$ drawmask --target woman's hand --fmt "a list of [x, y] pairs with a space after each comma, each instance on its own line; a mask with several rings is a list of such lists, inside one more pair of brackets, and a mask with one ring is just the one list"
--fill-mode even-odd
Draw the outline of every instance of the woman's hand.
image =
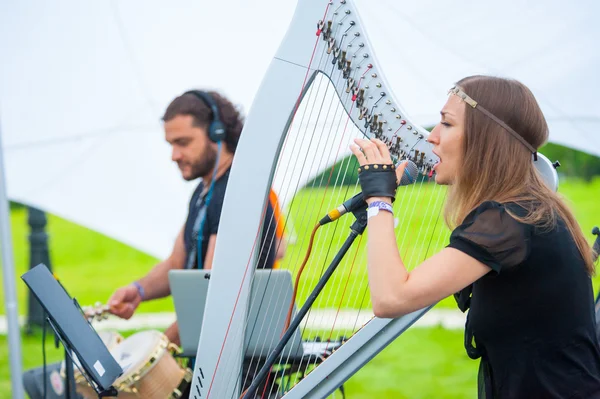
[[[382, 141], [375, 138], [369, 140], [365, 139], [358, 138], [354, 139], [355, 144], [349, 145], [352, 152], [356, 157], [361, 167], [367, 165], [379, 164], [388, 165], [393, 165], [393, 164], [389, 150], [386, 144]], [[398, 165], [396, 169], [396, 183], [398, 184], [404, 172], [407, 162], [405, 161]], [[393, 202], [391, 197], [370, 197], [365, 200], [369, 204], [375, 201], [384, 201], [389, 203]]]

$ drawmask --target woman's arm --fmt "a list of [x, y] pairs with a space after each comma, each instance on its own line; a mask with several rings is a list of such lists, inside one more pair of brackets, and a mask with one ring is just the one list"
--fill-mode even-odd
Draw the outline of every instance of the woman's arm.
[[[393, 213], [381, 211], [368, 219], [367, 243], [369, 283], [374, 313], [377, 317], [391, 318], [400, 316], [433, 304], [442, 299], [457, 292], [487, 274], [491, 269], [474, 258], [454, 248], [446, 248], [426, 260], [412, 271], [408, 272], [399, 254], [394, 231]], [[355, 139], [357, 146], [350, 146], [360, 165], [378, 164], [391, 165], [392, 161], [386, 144], [376, 139], [369, 140]], [[391, 204], [391, 197], [371, 197], [366, 200], [369, 204], [375, 201], [383, 201]], [[397, 181], [404, 172], [405, 163], [396, 169]]]
[[378, 317], [391, 318], [400, 316], [433, 304], [442, 299], [457, 292], [486, 274], [492, 269], [455, 248], [446, 248], [426, 260], [413, 270], [408, 273], [399, 253], [393, 227], [393, 215], [388, 212], [380, 212], [375, 216], [370, 218], [368, 223], [367, 242], [369, 284], [374, 314]]

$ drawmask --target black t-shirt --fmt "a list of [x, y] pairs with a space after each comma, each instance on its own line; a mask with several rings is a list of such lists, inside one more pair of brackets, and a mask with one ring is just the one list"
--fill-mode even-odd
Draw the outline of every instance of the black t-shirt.
[[[194, 225], [199, 222], [198, 217], [199, 212], [205, 212], [204, 221], [202, 229], [201, 251], [201, 259], [205, 259], [208, 244], [210, 236], [217, 233], [219, 226], [221, 213], [223, 206], [224, 197], [229, 176], [231, 170], [227, 170], [214, 184], [212, 194], [207, 209], [205, 209], [205, 202], [207, 194], [202, 180], [192, 195], [189, 205], [189, 210], [184, 229], [184, 241], [186, 253], [186, 267], [191, 268], [198, 268], [197, 255], [194, 257], [192, 266], [187, 264], [191, 254], [195, 254], [197, 246], [197, 236], [194, 231]], [[275, 231], [276, 224], [274, 220], [272, 205], [269, 202], [265, 215], [265, 223], [261, 237], [261, 250], [257, 268], [272, 268], [274, 263], [276, 250]]]
[[573, 398], [600, 398], [600, 350], [595, 331], [594, 301], [591, 281], [574, 241], [560, 217], [555, 227], [545, 230], [518, 222], [509, 213], [522, 217], [526, 211], [517, 204], [501, 204], [494, 202], [485, 202], [467, 216], [464, 222], [452, 232], [449, 246], [458, 249], [490, 267], [492, 271], [454, 296], [463, 312], [469, 309], [465, 334], [465, 347], [470, 358], [481, 358], [478, 388], [480, 398], [526, 398], [530, 399]]

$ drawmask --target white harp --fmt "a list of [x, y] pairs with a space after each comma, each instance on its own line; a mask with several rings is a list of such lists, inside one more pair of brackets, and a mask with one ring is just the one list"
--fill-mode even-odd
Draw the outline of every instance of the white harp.
[[[288, 31], [269, 67], [247, 116], [230, 175], [221, 218], [203, 324], [195, 366], [191, 398], [239, 398], [241, 393], [239, 384], [249, 292], [259, 248], [256, 240], [277, 163], [299, 99], [305, 95], [318, 74], [324, 74], [332, 82], [349, 119], [368, 137], [376, 135], [388, 143], [393, 154], [399, 158], [411, 157], [427, 174], [436, 159], [426, 139], [428, 132], [413, 123], [395, 97], [385, 79], [354, 6], [350, 1], [332, 1], [300, 0]], [[286, 394], [291, 398], [327, 396], [420, 317], [426, 309], [399, 319], [372, 319], [323, 363]], [[319, 21], [323, 21], [320, 36], [316, 35]]]
[[[386, 142], [393, 156], [399, 159], [411, 158], [418, 165], [422, 174], [427, 175], [437, 159], [426, 140], [429, 132], [412, 122], [385, 79], [384, 70], [377, 60], [355, 7], [350, 0], [321, 1], [313, 0], [299, 0], [292, 22], [261, 84], [247, 118], [234, 159], [223, 206], [203, 324], [193, 376], [191, 398], [239, 398], [241, 394], [244, 333], [246, 329], [250, 290], [260, 246], [257, 237], [262, 227], [263, 214], [272, 184], [289, 181], [291, 186], [305, 183], [288, 167], [307, 169], [331, 164], [339, 155], [314, 155], [327, 147], [347, 147], [349, 140], [345, 138], [346, 126], [325, 117], [325, 129], [305, 122], [305, 116], [330, 110], [330, 99], [325, 97], [320, 104], [313, 98], [312, 109], [299, 116], [298, 103], [318, 92], [323, 82], [333, 87], [334, 96], [343, 109], [344, 117], [356, 131], [369, 137], [377, 136]], [[351, 337], [338, 349], [298, 382], [285, 389], [285, 398], [321, 398], [329, 395], [426, 312], [427, 308], [397, 319], [371, 319], [351, 333]], [[425, 206], [434, 209], [422, 224], [439, 227], [439, 211], [444, 196], [426, 196]], [[291, 124], [300, 125], [304, 123], [312, 133], [311, 140], [291, 143]], [[408, 225], [401, 228], [417, 240], [426, 241], [426, 233], [411, 230]], [[293, 188], [279, 193], [285, 204], [298, 192]], [[548, 174], [551, 180], [557, 176], [551, 166]], [[423, 253], [419, 253], [413, 263], [423, 261]], [[444, 243], [443, 234], [438, 233], [438, 245]], [[322, 144], [310, 147], [316, 141]]]

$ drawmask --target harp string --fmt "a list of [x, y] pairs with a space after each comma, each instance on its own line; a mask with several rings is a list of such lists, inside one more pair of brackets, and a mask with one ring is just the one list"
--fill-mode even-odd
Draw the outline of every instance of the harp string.
[[[442, 193], [445, 193], [445, 190], [439, 189], [435, 186], [432, 188], [437, 191], [436, 195], [429, 195], [430, 200], [435, 197], [435, 204], [430, 207], [426, 207], [431, 211], [429, 220], [436, 216], [436, 208], [438, 209], [436, 221], [433, 225], [428, 244], [426, 248], [424, 257], [422, 259], [426, 259], [428, 255], [431, 248], [431, 244], [436, 231], [438, 230], [439, 224], [439, 220], [441, 213], [442, 208], [438, 206], [438, 204], [441, 197], [442, 201], [444, 196], [439, 195]], [[438, 233], [437, 242], [434, 248], [438, 248], [440, 246], [440, 242], [444, 235]], [[318, 359], [316, 359], [306, 368], [313, 367], [317, 367]], [[364, 287], [362, 301], [364, 303], [368, 287]], [[293, 386], [298, 382], [298, 378], [296, 377], [293, 382]], [[425, 222], [420, 225], [430, 226], [429, 222]], [[352, 332], [356, 331], [357, 326], [355, 323], [353, 330]], [[402, 230], [398, 228], [398, 234], [399, 236]], [[363, 251], [362, 259], [366, 257], [366, 255]], [[406, 263], [408, 267], [408, 264], [412, 262], [410, 261]], [[416, 252], [413, 251], [412, 253], [414, 256]], [[430, 178], [428, 182], [429, 184], [431, 179]], [[360, 307], [362, 311], [362, 306], [360, 306]], [[405, 232], [406, 235], [406, 229]]]
[[[435, 197], [432, 195], [428, 195], [429, 201], [425, 209], [429, 211], [429, 217], [426, 213], [424, 221], [420, 223], [420, 230], [417, 236], [418, 243], [421, 239], [421, 236], [425, 236], [427, 228], [424, 226], [431, 226], [430, 220], [434, 217], [436, 206], [431, 206], [432, 199]], [[432, 239], [434, 234], [437, 227], [437, 220], [431, 232], [428, 246], [425, 252], [428, 253], [431, 246]], [[417, 253], [423, 251], [418, 248], [411, 252], [411, 257], [408, 261], [406, 266], [410, 266], [412, 263], [412, 259], [416, 256], [418, 257]], [[366, 292], [366, 290], [363, 290], [363, 294], [360, 308], [362, 308], [362, 304], [364, 304], [364, 300]], [[419, 201], [419, 208], [423, 209], [424, 202]], [[424, 178], [420, 183], [420, 188], [422, 188], [424, 182]], [[437, 206], [437, 204], [439, 197], [439, 192], [435, 202]], [[407, 252], [411, 247], [411, 245], [407, 245]], [[413, 188], [413, 191], [422, 191], [415, 189], [416, 184]], [[398, 236], [403, 229], [398, 229]], [[406, 198], [405, 194], [402, 199]], [[420, 212], [416, 212], [417, 216]], [[405, 229], [405, 237], [407, 231]], [[340, 307], [338, 305], [338, 313]], [[408, 219], [407, 217], [402, 220]], [[438, 215], [438, 221], [439, 219], [439, 213]], [[441, 239], [441, 236], [438, 238]], [[413, 200], [413, 204], [415, 203]], [[430, 181], [426, 182], [429, 183]], [[406, 253], [405, 256], [406, 259]]]
[[[434, 209], [431, 205], [431, 202], [434, 197], [433, 195], [427, 195], [429, 201], [426, 209], [425, 214], [415, 241], [419, 244], [426, 241], [427, 228], [423, 228], [425, 227], [432, 226], [432, 223], [434, 215]], [[413, 250], [408, 260], [408, 264], [413, 268], [417, 265], [412, 261], [420, 262], [420, 253], [422, 253], [422, 249], [419, 245], [414, 252]]]
[[[343, 188], [340, 186], [336, 196], [336, 191], [334, 187], [333, 195], [327, 197], [326, 192], [330, 184], [331, 176], [334, 170], [332, 165], [329, 175], [328, 180], [325, 187], [325, 191], [322, 198], [322, 204], [319, 209], [319, 215], [327, 211], [325, 210], [332, 208], [339, 202], [343, 201], [348, 195], [349, 187], [345, 188], [346, 194], [342, 200], [340, 193]], [[334, 160], [334, 166], [339, 156], [339, 153], [344, 142], [344, 138], [348, 129], [348, 125], [350, 118], [348, 114], [346, 114], [341, 117], [347, 121], [344, 128], [344, 133], [338, 147], [338, 151]], [[321, 246], [321, 250], [316, 252], [320, 254], [324, 252], [324, 248], [327, 243], [331, 247], [334, 243], [324, 235], [322, 235], [318, 242]], [[325, 259], [319, 260], [322, 269], [326, 268], [326, 263], [328, 259], [330, 251], [326, 251]], [[342, 179], [346, 178], [347, 167], [351, 161], [348, 160]], [[323, 203], [326, 198], [329, 198], [329, 202], [325, 208]], [[348, 100], [349, 95], [345, 95], [346, 99], [341, 98], [344, 102]], [[336, 236], [335, 232], [338, 228], [337, 223], [333, 235]], [[341, 237], [338, 235], [338, 245], [341, 241]], [[352, 111], [353, 104], [351, 102], [350, 108]], [[336, 179], [340, 179], [339, 173]], [[337, 187], [337, 180], [334, 186]], [[368, 70], [363, 73], [363, 75], [368, 72]], [[307, 290], [311, 288], [307, 286]]]
[[[307, 107], [300, 104], [299, 106], [302, 111], [299, 120], [300, 129], [301, 131], [306, 119], [306, 124], [309, 125], [311, 116], [314, 109], [308, 110]], [[281, 165], [281, 157], [280, 160], [277, 164], [276, 173], [280, 173], [283, 169], [284, 181], [287, 181], [288, 171], [296, 165], [298, 161], [293, 158], [282, 168]], [[299, 159], [301, 152], [296, 149], [299, 139], [305, 140], [306, 136], [294, 135], [290, 151], [292, 155], [297, 154]], [[252, 377], [251, 372], [256, 353], [253, 353], [251, 357], [251, 362], [247, 372], [244, 378], [244, 382], [246, 382]], [[315, 92], [315, 87], [313, 82], [308, 89], [308, 100], [310, 102]], [[285, 149], [289, 148], [290, 138], [290, 134], [288, 133], [285, 138], [282, 153], [285, 153]], [[257, 331], [253, 330], [252, 334], [257, 334], [261, 335], [266, 328], [272, 328], [272, 326], [263, 326]], [[293, 127], [294, 122], [298, 120], [298, 111], [297, 109], [292, 121], [292, 127], [291, 125], [288, 131], [293, 130], [294, 126]], [[285, 218], [284, 231], [289, 219], [289, 214], [287, 214]], [[280, 291], [274, 301], [282, 300]], [[283, 194], [287, 196], [290, 185], [289, 184]], [[306, 163], [306, 157], [305, 159], [301, 164], [303, 168]], [[268, 222], [273, 224], [273, 219]], [[295, 198], [292, 196], [292, 203]], [[254, 304], [250, 304], [250, 306], [255, 306]], [[302, 147], [302, 142], [299, 146]], [[278, 221], [274, 222], [278, 224]], [[245, 323], [248, 323], [247, 319]], [[273, 345], [273, 342], [269, 343]]]
[[[314, 99], [313, 95], [319, 91], [320, 83], [316, 90], [313, 82], [309, 88], [307, 99], [309, 104], [312, 104], [312, 107], [309, 111], [306, 106], [300, 105], [302, 112], [299, 122], [299, 131], [301, 131], [306, 119], [306, 126], [310, 125], [311, 116], [314, 111], [314, 109], [316, 102]], [[305, 140], [308, 135], [300, 135], [298, 134], [293, 136], [293, 144], [290, 151], [292, 155], [299, 154], [295, 161], [294, 158], [292, 158], [283, 169], [284, 171], [284, 181], [287, 181], [286, 177], [290, 168], [294, 168], [297, 164], [297, 159], [299, 159], [301, 155], [301, 151], [297, 151], [298, 139]], [[293, 130], [293, 126], [291, 126], [285, 139], [284, 144], [284, 152], [287, 145], [290, 141], [290, 137], [292, 137], [289, 132]], [[249, 368], [244, 378], [244, 382], [246, 382], [252, 377], [251, 373], [252, 367]], [[282, 192], [286, 197], [288, 194], [289, 188], [293, 186], [293, 181]], [[256, 333], [261, 334], [266, 328], [273, 328], [269, 325], [267, 326], [261, 326], [261, 329]], [[288, 212], [285, 217], [284, 231], [290, 217]], [[280, 291], [274, 301], [282, 300], [282, 292]], [[306, 153], [304, 161], [301, 162], [301, 167], [304, 168], [308, 154]], [[251, 360], [251, 366], [253, 365], [254, 359], [257, 353], [253, 353]], [[278, 162], [276, 170], [282, 170], [280, 162]], [[298, 115], [297, 112], [294, 116], [293, 121], [295, 121]], [[295, 199], [295, 195], [292, 198], [292, 206]], [[300, 143], [300, 148], [302, 148], [303, 143]], [[297, 190], [298, 180], [296, 187], [295, 192]], [[268, 343], [273, 345], [273, 341]], [[312, 136], [314, 136], [314, 130]], [[268, 222], [272, 223], [272, 220]], [[278, 224], [278, 221], [274, 222]], [[255, 306], [252, 303], [251, 306]]]
[[[334, 137], [333, 135], [329, 134], [326, 135], [326, 137]], [[330, 179], [328, 179], [328, 183], [326, 186], [327, 188], [330, 184]], [[334, 123], [331, 124], [333, 130], [333, 126], [336, 124]], [[271, 390], [275, 388], [272, 385]], [[331, 101], [335, 101], [334, 100], [333, 97]], [[308, 201], [307, 204], [311, 202], [312, 201]], [[329, 109], [331, 109], [331, 105], [330, 105]], [[339, 147], [338, 149], [338, 154], [339, 152]], [[327, 125], [327, 124], [328, 123], [324, 124]], [[343, 137], [345, 135], [344, 133]], [[332, 102], [330, 102], [330, 103], [331, 104]], [[337, 108], [336, 111], [337, 113]], [[327, 146], [330, 147], [332, 146]], [[343, 118], [343, 115], [342, 116]], [[339, 123], [338, 124], [339, 126]], [[343, 140], [342, 141], [343, 143]], [[335, 165], [335, 162], [334, 163]], [[314, 187], [314, 184], [313, 185]], [[314, 194], [314, 191], [313, 192]], [[322, 202], [323, 204], [323, 201]], [[322, 206], [321, 207], [322, 209]]]
[[[318, 182], [313, 180], [313, 184], [312, 186], [313, 190], [311, 192], [311, 197], [305, 201], [305, 207], [310, 206], [308, 205], [315, 202], [313, 198], [318, 192], [318, 190], [314, 190], [315, 184]], [[321, 213], [323, 210], [323, 204], [325, 199], [327, 197], [325, 192], [321, 201]], [[335, 123], [331, 123], [330, 126], [331, 126], [330, 130], [334, 129]], [[325, 137], [336, 137], [333, 135], [329, 134], [325, 134]], [[318, 188], [321, 188], [322, 180], [319, 183]], [[308, 212], [302, 212], [305, 218]], [[322, 239], [319, 239], [317, 245], [322, 242]], [[291, 207], [291, 213], [293, 213], [293, 207]], [[334, 101], [334, 98], [332, 97], [331, 101]], [[336, 110], [336, 113], [339, 109], [339, 106]], [[332, 102], [330, 102], [330, 110]], [[329, 182], [326, 186], [327, 187], [329, 186]], [[327, 147], [332, 148], [331, 145]], [[302, 219], [301, 222], [305, 222]], [[343, 119], [339, 119], [340, 121]], [[322, 162], [319, 163], [322, 164]], [[347, 120], [347, 115], [346, 118]], [[339, 122], [338, 125], [339, 127]]]
[[[364, 302], [364, 294], [363, 297], [363, 301], [361, 302]], [[362, 291], [365, 292], [367, 291]], [[332, 330], [333, 332], [333, 327]], [[338, 276], [339, 276], [339, 275], [338, 274]], [[339, 308], [338, 309], [339, 311]], [[355, 325], [356, 325], [356, 324], [355, 323]]]
[[[338, 152], [336, 155], [336, 159], [338, 154], [339, 156], [339, 151], [344, 140], [343, 139], [340, 141], [340, 145], [338, 148]], [[350, 116], [346, 115], [346, 118], [345, 118], [347, 122], [344, 131], [348, 130], [347, 129], [347, 124]], [[328, 179], [328, 183], [327, 183], [326, 187], [329, 187], [330, 183], [331, 175], [331, 171]], [[324, 200], [326, 196], [324, 194], [323, 200]], [[339, 179], [339, 175], [335, 178], [338, 179]], [[342, 137], [346, 136], [345, 135], [345, 132], [344, 133]], [[334, 188], [338, 185], [336, 184], [335, 183]], [[333, 135], [326, 135], [329, 136], [333, 137]], [[337, 159], [334, 160], [334, 164], [335, 166], [335, 162]], [[324, 206], [321, 206], [321, 210], [323, 207]], [[348, 190], [349, 189], [345, 190], [348, 191]], [[347, 171], [347, 166], [346, 169]]]
[[[338, 287], [338, 290], [341, 285], [337, 284], [335, 284], [333, 285]], [[338, 315], [339, 313], [339, 308], [341, 308], [341, 301], [340, 304], [338, 307]], [[363, 76], [367, 73], [370, 68], [368, 68], [363, 75]], [[345, 171], [346, 174], [347, 172], [347, 167], [349, 163], [347, 163]], [[342, 277], [341, 276], [341, 274], [337, 274], [338, 278]], [[347, 289], [348, 285], [346, 283], [345, 288], [346, 289]], [[339, 295], [332, 295], [335, 297], [339, 297]], [[333, 326], [334, 328], [335, 326], [335, 322]], [[339, 180], [339, 175], [337, 177]], [[342, 299], [343, 301], [343, 297], [342, 295]], [[345, 190], [348, 191], [348, 190], [349, 189]], [[364, 299], [364, 294], [363, 297]], [[330, 336], [331, 338], [331, 333]], [[355, 281], [356, 283], [356, 280]]]
[[[308, 98], [309, 100], [309, 104], [312, 104], [312, 107], [308, 117], [307, 126], [311, 124], [310, 121], [311, 121], [315, 106], [317, 103], [317, 101], [310, 101], [312, 94], [315, 90], [314, 89], [314, 82], [311, 86], [310, 91]], [[315, 124], [312, 135], [296, 135], [294, 145], [291, 152], [294, 153], [300, 153], [297, 151], [293, 151], [297, 143], [298, 137], [301, 137], [303, 141], [307, 136], [311, 136], [311, 141], [314, 137], [318, 127], [318, 124]], [[300, 126], [302, 127], [303, 122], [306, 117], [306, 112], [307, 108], [305, 106], [302, 115]], [[323, 80], [319, 78], [319, 83], [318, 87], [316, 91], [318, 93], [322, 84]], [[285, 219], [286, 219], [285, 223], [287, 223], [291, 214], [287, 212]], [[323, 108], [323, 101], [318, 108], [320, 114], [324, 107]], [[305, 159], [301, 164], [301, 167], [304, 168], [306, 164], [306, 156]], [[290, 136], [289, 133], [286, 137], [286, 146], [289, 141]], [[295, 165], [298, 163], [293, 161], [288, 163], [288, 165]], [[280, 161], [277, 167], [280, 171], [280, 165]], [[295, 199], [294, 196], [292, 199], [292, 206]], [[297, 119], [297, 113], [294, 117], [294, 120]], [[269, 328], [269, 326], [263, 326], [263, 328]], [[297, 265], [297, 262], [294, 262], [294, 265]], [[275, 221], [275, 223], [279, 223], [279, 221]], [[274, 222], [271, 219], [270, 223]], [[323, 135], [319, 136], [323, 138]], [[325, 137], [329, 137], [326, 134]], [[283, 181], [286, 181], [285, 177]], [[292, 185], [288, 185], [289, 188]], [[301, 131], [302, 129], [298, 129]], [[293, 191], [297, 191], [297, 189]]]
[[[405, 263], [407, 267], [411, 267], [412, 256], [409, 260], [408, 255], [409, 249], [413, 248], [413, 241], [417, 235], [421, 235], [420, 234], [426, 223], [420, 223], [419, 234], [408, 234], [409, 229], [407, 228], [404, 230], [406, 234], [403, 235], [401, 245], [400, 243], [399, 248], [400, 252], [404, 248], [404, 254], [402, 258]], [[417, 185], [412, 185], [411, 196], [412, 208], [410, 212], [415, 218], [423, 213], [423, 208], [424, 202], [419, 200], [418, 196], [422, 192], [423, 180], [417, 184], [420, 186], [417, 190]], [[406, 246], [403, 243], [408, 239]], [[411, 256], [415, 252], [411, 251]]]

